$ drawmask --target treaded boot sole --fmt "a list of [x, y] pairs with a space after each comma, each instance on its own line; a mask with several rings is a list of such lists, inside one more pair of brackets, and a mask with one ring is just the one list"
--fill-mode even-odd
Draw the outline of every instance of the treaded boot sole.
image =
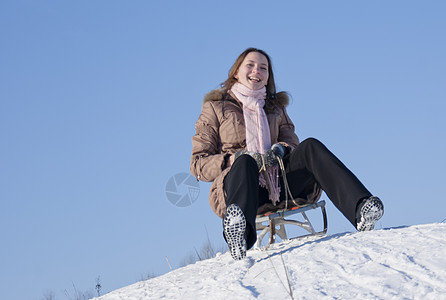
[[383, 204], [379, 198], [375, 197], [370, 197], [362, 207], [360, 213], [361, 218], [357, 225], [357, 231], [368, 231], [373, 230], [376, 223], [383, 215], [384, 211]]
[[232, 204], [227, 209], [223, 222], [224, 234], [230, 250], [231, 255], [234, 260], [239, 260], [243, 259], [246, 255], [246, 243], [245, 236], [246, 224], [246, 220], [242, 210], [238, 205]]

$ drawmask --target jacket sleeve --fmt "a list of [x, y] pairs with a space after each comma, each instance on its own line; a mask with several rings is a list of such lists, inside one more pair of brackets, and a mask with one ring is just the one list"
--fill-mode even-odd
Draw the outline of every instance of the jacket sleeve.
[[292, 150], [298, 146], [300, 142], [298, 137], [295, 132], [295, 127], [288, 115], [285, 107], [283, 107], [282, 111], [283, 117], [282, 115], [282, 120], [279, 126], [279, 135], [278, 139], [279, 143], [280, 143], [289, 148], [289, 150]]
[[219, 128], [220, 124], [217, 115], [211, 102], [210, 101], [203, 103], [202, 111], [195, 125], [196, 134], [192, 138], [192, 152], [190, 168], [191, 173], [199, 180], [210, 182], [214, 180], [223, 170], [226, 164], [226, 154], [222, 153], [220, 149]]

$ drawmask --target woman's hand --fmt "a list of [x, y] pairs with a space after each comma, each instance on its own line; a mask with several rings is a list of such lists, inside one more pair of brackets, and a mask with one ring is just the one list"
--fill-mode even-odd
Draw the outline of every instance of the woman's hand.
[[262, 155], [256, 152], [246, 150], [242, 150], [237, 152], [236, 152], [234, 156], [234, 161], [239, 157], [242, 155], [250, 155], [256, 162], [259, 170], [261, 170], [263, 166], [263, 160]]
[[278, 143], [277, 143], [272, 146], [270, 150], [267, 151], [264, 155], [264, 159], [265, 165], [266, 167], [270, 167], [274, 166], [279, 163], [278, 162], [278, 157], [283, 158], [286, 152], [286, 150], [284, 146]]
[[239, 157], [242, 155], [246, 154], [251, 156], [256, 162], [259, 170], [277, 165], [278, 163], [277, 157], [283, 158], [286, 152], [286, 150], [284, 146], [278, 143], [276, 143], [268, 150], [263, 155], [256, 152], [246, 150], [242, 150], [235, 153], [234, 157], [234, 161]]
[[281, 158], [285, 157], [286, 149], [282, 144], [278, 143], [275, 143], [277, 144], [272, 145], [271, 149], [274, 153], [277, 156]]

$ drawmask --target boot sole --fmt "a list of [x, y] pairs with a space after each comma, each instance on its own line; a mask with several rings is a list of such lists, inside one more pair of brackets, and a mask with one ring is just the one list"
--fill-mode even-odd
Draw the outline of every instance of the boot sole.
[[235, 205], [230, 205], [227, 209], [226, 214], [223, 221], [224, 234], [230, 250], [231, 255], [234, 260], [239, 260], [243, 259], [246, 255], [246, 242], [245, 238], [246, 222], [245, 216], [239, 206]]
[[383, 215], [384, 211], [382, 202], [377, 198], [372, 198], [366, 202], [362, 208], [360, 213], [361, 217], [360, 221], [357, 225], [357, 231], [368, 231], [373, 230], [376, 223]]

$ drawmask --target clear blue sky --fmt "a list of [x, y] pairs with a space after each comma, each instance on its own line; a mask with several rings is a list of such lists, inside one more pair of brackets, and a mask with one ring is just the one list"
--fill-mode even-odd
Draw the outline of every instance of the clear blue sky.
[[[42, 299], [46, 291], [54, 291], [58, 299], [64, 299], [64, 289], [73, 294], [73, 284], [80, 291], [93, 290], [99, 275], [104, 293], [133, 283], [145, 276], [169, 272], [166, 255], [174, 268], [209, 239], [217, 246], [222, 246], [221, 220], [210, 211], [207, 199], [210, 184], [200, 183], [200, 196], [192, 206], [176, 208], [166, 199], [165, 186], [171, 175], [189, 171], [191, 142], [203, 95], [225, 80], [230, 67], [240, 52], [251, 46], [263, 49], [271, 55], [278, 88], [289, 92], [294, 98], [288, 110], [300, 138], [316, 137], [326, 144], [385, 204], [385, 214], [377, 228], [438, 222], [446, 219], [446, 206], [443, 192], [446, 164], [445, 118], [446, 104], [446, 1], [226, 1], [222, 2], [206, 1], [19, 1], [0, 2], [0, 242], [0, 293], [4, 299]], [[328, 207], [329, 234], [355, 230], [330, 203]]]

